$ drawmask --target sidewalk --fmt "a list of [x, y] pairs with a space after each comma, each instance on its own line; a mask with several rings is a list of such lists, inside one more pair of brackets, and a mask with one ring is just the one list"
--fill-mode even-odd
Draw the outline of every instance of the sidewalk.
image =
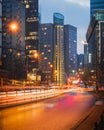
[[[95, 93], [96, 98], [97, 96], [97, 100], [95, 104], [89, 112], [85, 113], [85, 114], [81, 120], [70, 130], [94, 130], [95, 126], [95, 122], [97, 122], [99, 125], [100, 118], [102, 114], [103, 111], [104, 113], [104, 92], [100, 92], [102, 93], [96, 93], [98, 94]], [[95, 129], [98, 130], [104, 130], [102, 129]]]

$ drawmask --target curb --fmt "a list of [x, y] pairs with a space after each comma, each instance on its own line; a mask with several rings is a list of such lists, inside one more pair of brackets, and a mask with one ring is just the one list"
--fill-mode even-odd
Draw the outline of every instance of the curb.
[[84, 113], [86, 114], [82, 116], [80, 120], [76, 123], [77, 124], [73, 126], [70, 130], [75, 130], [87, 119], [95, 108], [95, 105], [93, 106], [92, 107], [87, 113]]

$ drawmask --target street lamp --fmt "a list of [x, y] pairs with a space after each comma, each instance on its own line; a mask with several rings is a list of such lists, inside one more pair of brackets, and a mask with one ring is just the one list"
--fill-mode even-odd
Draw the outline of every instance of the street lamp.
[[33, 54], [34, 58], [38, 58], [38, 53], [36, 52]]
[[8, 25], [8, 29], [13, 33], [15, 33], [19, 31], [19, 24], [15, 21], [11, 21]]
[[53, 66], [54, 65], [50, 64], [50, 68], [53, 68]]

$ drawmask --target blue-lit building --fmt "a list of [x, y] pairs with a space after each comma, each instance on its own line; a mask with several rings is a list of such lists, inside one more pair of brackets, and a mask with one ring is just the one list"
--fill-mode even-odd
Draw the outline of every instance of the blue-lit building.
[[[19, 79], [21, 80], [26, 78], [25, 67], [25, 21], [25, 7], [21, 2], [14, 0], [3, 0], [2, 3], [2, 69], [6, 70], [6, 71], [10, 72], [10, 78], [13, 79]], [[16, 28], [16, 31], [12, 30], [11, 25], [14, 24], [15, 24]]]
[[65, 60], [65, 71], [68, 76], [74, 76], [77, 71], [77, 28], [75, 26], [69, 25], [65, 25], [64, 28], [64, 43], [65, 41], [64, 45], [64, 49], [65, 55], [64, 54], [65, 58], [64, 57]]
[[65, 82], [65, 75], [64, 60], [64, 16], [62, 14], [58, 13], [54, 13], [53, 15], [54, 31], [54, 58], [53, 62], [54, 72], [53, 71], [54, 75], [54, 82], [57, 84], [55, 85], [60, 85], [60, 86], [64, 84]]
[[104, 9], [104, 0], [90, 0], [90, 16], [91, 18], [95, 15], [94, 14], [95, 11]]
[[39, 48], [40, 56], [39, 60], [40, 58], [39, 63], [39, 68], [42, 72], [42, 77], [41, 77], [43, 82], [46, 83], [52, 83], [53, 81], [53, 60], [54, 46], [53, 41], [54, 43], [54, 31], [53, 24], [49, 23], [43, 23], [45, 24], [40, 24], [39, 33], [39, 43], [40, 41]]

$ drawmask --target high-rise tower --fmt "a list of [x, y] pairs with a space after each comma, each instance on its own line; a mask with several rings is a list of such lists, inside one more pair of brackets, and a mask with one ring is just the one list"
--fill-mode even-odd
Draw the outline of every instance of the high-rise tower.
[[91, 11], [90, 9], [91, 20], [87, 31], [86, 39], [88, 44], [88, 60], [87, 69], [89, 84], [92, 85], [96, 86], [96, 89], [103, 87], [104, 87], [104, 79], [103, 81], [104, 77], [104, 45], [103, 47], [104, 39], [104, 34], [103, 36], [104, 32], [104, 0], [91, 0], [90, 3], [91, 9], [90, 7]]
[[2, 3], [2, 37], [2, 63], [3, 69], [10, 72], [10, 78], [15, 79], [25, 79], [25, 45], [25, 11], [25, 7], [21, 2], [14, 0], [3, 0]]
[[64, 28], [65, 35], [64, 38], [65, 36], [64, 40], [65, 38], [64, 42], [65, 41], [64, 45], [65, 53], [65, 69], [67, 76], [71, 76], [75, 75], [75, 74], [77, 71], [77, 28], [75, 26], [69, 25], [65, 25]]
[[60, 85], [60, 86], [64, 84], [65, 80], [65, 76], [64, 61], [64, 16], [62, 14], [58, 13], [54, 13], [53, 17], [54, 15], [54, 80], [56, 84], [56, 85]]
[[94, 14], [95, 11], [104, 9], [104, 0], [90, 0], [90, 16], [91, 18], [95, 15]]
[[38, 14], [38, 0], [26, 0], [24, 1], [26, 8], [26, 31], [25, 35], [26, 35], [25, 39], [26, 43], [26, 60], [27, 58], [26, 62], [27, 74], [27, 79], [36, 80], [36, 77], [38, 69], [38, 25], [39, 21]]
[[54, 47], [53, 49], [54, 45], [53, 43], [54, 39], [53, 41], [54, 35], [53, 36], [54, 32], [53, 34], [54, 31], [53, 24], [49, 23], [43, 23], [45, 24], [40, 24], [39, 37], [40, 35], [40, 47], [39, 47], [41, 58], [40, 57], [39, 67], [42, 72], [42, 80], [46, 83], [52, 83], [53, 79], [53, 55], [54, 49], [53, 51]]

